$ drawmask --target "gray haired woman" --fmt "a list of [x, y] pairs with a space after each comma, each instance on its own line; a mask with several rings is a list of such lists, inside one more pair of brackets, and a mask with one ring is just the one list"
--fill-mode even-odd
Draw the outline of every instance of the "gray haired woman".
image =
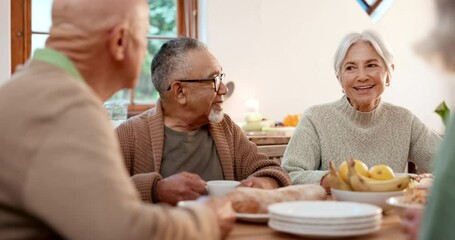
[[369, 166], [380, 164], [388, 165], [396, 172], [405, 172], [409, 161], [415, 162], [418, 173], [428, 172], [430, 168], [430, 162], [441, 140], [440, 136], [426, 126], [409, 110], [381, 101], [381, 95], [391, 83], [394, 66], [394, 57], [392, 51], [386, 42], [375, 32], [369, 30], [361, 33], [351, 33], [345, 36], [338, 48], [335, 55], [334, 67], [336, 76], [344, 94], [341, 98], [334, 102], [311, 107], [305, 111], [290, 141], [283, 157], [282, 166], [289, 174], [293, 184], [318, 183], [329, 190], [327, 176], [329, 165], [329, 160], [333, 160], [335, 165], [339, 165], [345, 160], [352, 157], [361, 160]]

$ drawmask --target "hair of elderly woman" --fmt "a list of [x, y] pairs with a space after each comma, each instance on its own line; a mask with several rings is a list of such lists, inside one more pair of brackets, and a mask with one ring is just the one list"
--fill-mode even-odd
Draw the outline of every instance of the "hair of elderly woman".
[[352, 45], [358, 42], [363, 41], [369, 42], [385, 63], [389, 79], [390, 80], [392, 79], [392, 75], [394, 62], [394, 55], [392, 50], [389, 46], [387, 42], [381, 38], [379, 34], [371, 30], [367, 30], [361, 33], [351, 33], [345, 36], [339, 45], [334, 58], [334, 68], [336, 76], [341, 81], [341, 69], [343, 60], [344, 60], [349, 49]]
[[176, 74], [181, 74], [187, 71], [186, 66], [184, 59], [186, 53], [192, 50], [206, 50], [207, 48], [205, 44], [196, 39], [188, 38], [178, 38], [166, 42], [162, 46], [158, 52], [153, 59], [151, 66], [152, 80], [156, 90], [159, 92], [160, 96], [167, 91], [168, 87], [177, 79], [173, 79]]

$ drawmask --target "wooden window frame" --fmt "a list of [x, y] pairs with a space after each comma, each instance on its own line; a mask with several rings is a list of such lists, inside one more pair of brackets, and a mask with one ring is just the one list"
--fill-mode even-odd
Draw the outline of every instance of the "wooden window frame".
[[10, 0], [11, 20], [11, 73], [13, 73], [17, 65], [22, 64], [29, 58], [31, 49], [31, 0]]
[[[46, 32], [32, 32], [31, 25], [31, 0], [11, 0], [11, 73], [14, 73], [16, 66], [24, 63], [31, 55], [31, 38], [32, 34], [49, 34]], [[185, 37], [198, 38], [198, 0], [177, 0], [177, 37]], [[134, 104], [134, 88], [130, 92], [130, 103], [128, 107], [128, 116], [130, 117], [138, 114], [146, 110], [155, 106], [154, 104]], [[166, 40], [173, 39], [176, 37], [166, 37], [155, 35], [148, 35], [146, 39], [157, 39]]]

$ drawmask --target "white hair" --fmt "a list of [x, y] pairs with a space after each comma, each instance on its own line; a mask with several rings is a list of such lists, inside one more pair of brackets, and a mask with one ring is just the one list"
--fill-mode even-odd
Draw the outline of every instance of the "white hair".
[[392, 50], [386, 41], [382, 39], [379, 34], [371, 30], [367, 30], [361, 33], [351, 33], [345, 36], [341, 42], [335, 54], [334, 61], [334, 68], [336, 77], [341, 81], [341, 68], [342, 63], [345, 58], [348, 51], [351, 46], [356, 43], [362, 41], [370, 43], [375, 50], [385, 63], [389, 80], [391, 80], [392, 76], [394, 61], [394, 55]]

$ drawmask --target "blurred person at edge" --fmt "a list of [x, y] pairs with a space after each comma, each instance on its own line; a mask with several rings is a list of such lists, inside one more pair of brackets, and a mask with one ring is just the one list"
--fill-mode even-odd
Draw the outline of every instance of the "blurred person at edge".
[[223, 82], [224, 74], [220, 65], [204, 44], [196, 39], [188, 38], [178, 38], [165, 43], [154, 57], [151, 66], [153, 84], [159, 93], [160, 97], [154, 108], [127, 120], [116, 129], [126, 166], [144, 201], [166, 203], [174, 205], [179, 201], [194, 199], [206, 193], [206, 180], [234, 180], [241, 181], [239, 186], [269, 189], [290, 185], [289, 177], [276, 161], [270, 159], [264, 154], [259, 153], [256, 145], [249, 141], [242, 129], [235, 124], [228, 115], [222, 112], [223, 97], [229, 91]]
[[139, 195], [125, 170], [119, 146], [102, 103], [120, 88], [134, 88], [146, 51], [146, 36], [149, 26], [149, 8], [146, 0], [54, 0], [52, 8], [52, 24], [45, 48], [36, 50], [32, 58], [14, 74], [10, 80], [0, 88], [0, 166], [0, 239], [211, 239], [218, 239], [227, 235], [233, 226], [234, 213], [229, 200], [214, 198], [199, 199], [201, 204], [186, 208], [173, 208], [143, 203]]
[[[405, 211], [405, 217], [402, 223], [403, 229], [408, 235], [409, 239], [421, 239], [425, 240], [442, 239], [453, 239], [454, 235], [455, 209], [454, 205], [455, 199], [455, 147], [455, 122], [452, 115], [444, 136], [444, 141], [433, 165], [435, 178], [426, 208], [422, 210], [409, 209]], [[449, 72], [455, 75], [455, 1], [451, 0], [435, 0], [438, 16], [437, 25], [427, 40], [420, 43], [417, 49], [425, 58], [438, 63]]]
[[405, 108], [382, 101], [381, 97], [386, 88], [391, 85], [394, 67], [394, 57], [391, 49], [385, 40], [377, 33], [369, 29], [361, 33], [351, 33], [346, 35], [339, 45], [334, 58], [334, 68], [337, 79], [342, 88], [343, 96], [335, 102], [314, 106], [305, 111], [287, 147], [283, 157], [282, 166], [290, 175], [292, 184], [318, 183], [329, 191], [330, 187], [328, 181], [329, 160], [333, 160], [338, 167], [344, 160], [349, 158], [360, 159], [370, 167], [377, 164], [385, 164], [389, 166], [396, 172], [404, 172], [410, 161], [415, 163], [419, 174], [429, 172], [430, 168], [430, 162], [441, 141], [441, 137], [422, 123], [412, 112]]

